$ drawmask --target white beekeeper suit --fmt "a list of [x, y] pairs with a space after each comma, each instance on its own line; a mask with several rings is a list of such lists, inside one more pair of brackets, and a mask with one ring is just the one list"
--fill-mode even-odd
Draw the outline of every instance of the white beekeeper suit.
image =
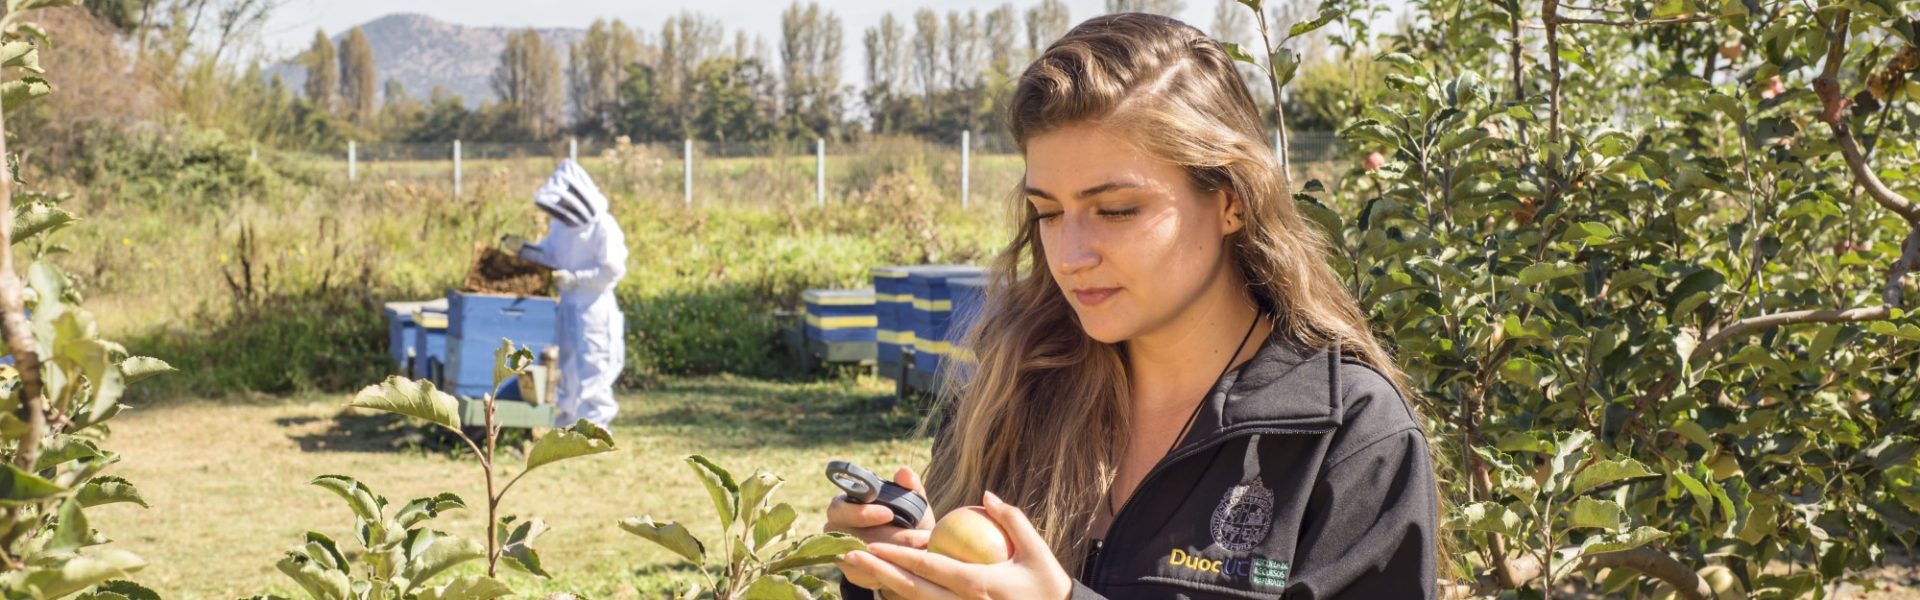
[[556, 427], [570, 426], [580, 418], [608, 428], [618, 410], [612, 389], [624, 366], [624, 319], [614, 295], [615, 284], [625, 275], [628, 253], [623, 232], [609, 212], [609, 202], [578, 163], [566, 159], [535, 194], [534, 204], [552, 217], [548, 235], [533, 248], [522, 251], [523, 255], [554, 268], [554, 280], [560, 292], [557, 319], [557, 337], [561, 377], [556, 407]]

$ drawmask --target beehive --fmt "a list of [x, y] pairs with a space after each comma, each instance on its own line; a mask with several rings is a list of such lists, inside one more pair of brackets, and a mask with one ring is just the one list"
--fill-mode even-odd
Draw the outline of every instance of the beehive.
[[493, 390], [493, 374], [494, 354], [503, 339], [511, 340], [515, 346], [528, 346], [537, 355], [556, 342], [557, 301], [548, 297], [483, 294], [449, 291], [447, 310], [445, 388], [457, 395], [471, 397], [483, 396]]
[[948, 350], [943, 361], [943, 366], [948, 369], [949, 381], [964, 382], [968, 380], [977, 361], [972, 349], [966, 346], [965, 336], [984, 313], [988, 280], [984, 277], [953, 278], [947, 282], [952, 296], [952, 306], [951, 319], [948, 330]]
[[432, 311], [423, 308], [414, 312], [412, 316], [415, 337], [412, 349], [413, 355], [409, 369], [411, 378], [432, 381], [436, 386], [444, 387], [444, 383], [440, 378], [441, 365], [445, 362], [447, 355], [447, 336], [448, 320], [445, 312]]
[[445, 298], [424, 301], [390, 302], [384, 304], [383, 313], [387, 321], [389, 337], [389, 354], [396, 371], [403, 374], [410, 374], [410, 358], [418, 353], [414, 344], [418, 327], [413, 318], [415, 312], [424, 309], [431, 311], [444, 313], [446, 306]]
[[940, 265], [913, 268], [907, 277], [911, 298], [911, 308], [907, 311], [906, 321], [913, 334], [911, 368], [907, 369], [907, 384], [913, 389], [924, 392], [937, 392], [937, 377], [951, 343], [948, 336], [953, 304], [952, 292], [948, 282], [954, 279], [980, 277], [984, 272], [975, 266]]
[[913, 341], [913, 331], [907, 327], [906, 314], [911, 311], [912, 296], [908, 286], [907, 275], [913, 267], [901, 266], [872, 267], [871, 272], [875, 296], [876, 334], [876, 358], [881, 375], [904, 381], [904, 358]]
[[877, 359], [877, 321], [874, 289], [840, 290], [817, 289], [803, 291], [803, 315], [807, 345], [811, 353], [822, 361], [830, 363], [867, 362]]

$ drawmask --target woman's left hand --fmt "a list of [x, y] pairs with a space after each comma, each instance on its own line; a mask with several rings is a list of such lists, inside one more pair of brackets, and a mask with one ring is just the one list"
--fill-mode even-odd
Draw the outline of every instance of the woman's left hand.
[[985, 496], [983, 505], [987, 513], [1010, 537], [1015, 549], [1011, 560], [989, 565], [970, 564], [922, 550], [882, 543], [870, 544], [866, 550], [846, 554], [846, 561], [858, 562], [879, 578], [884, 598], [902, 600], [1000, 599], [1067, 599], [1072, 591], [1072, 580], [1060, 565], [1049, 547], [1023, 512], [989, 492]]

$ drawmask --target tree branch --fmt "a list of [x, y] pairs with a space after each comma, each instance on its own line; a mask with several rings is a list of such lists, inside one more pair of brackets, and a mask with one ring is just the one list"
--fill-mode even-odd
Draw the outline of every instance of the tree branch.
[[1823, 105], [1819, 118], [1834, 132], [1835, 140], [1848, 167], [1859, 185], [1879, 204], [1902, 217], [1916, 227], [1920, 227], [1920, 206], [1888, 187], [1874, 172], [1845, 118], [1852, 101], [1841, 92], [1838, 75], [1845, 57], [1850, 15], [1848, 10], [1841, 10], [1836, 14], [1829, 36], [1829, 50], [1820, 76], [1814, 80], [1813, 86]]
[[43, 405], [41, 363], [37, 350], [37, 343], [25, 314], [24, 293], [25, 285], [15, 271], [12, 251], [14, 220], [12, 206], [13, 172], [8, 164], [4, 122], [4, 107], [0, 105], [0, 330], [3, 330], [8, 350], [15, 359], [21, 383], [20, 388], [21, 400], [27, 416], [28, 430], [19, 443], [14, 456], [14, 465], [29, 471], [35, 463], [46, 427], [45, 409]]

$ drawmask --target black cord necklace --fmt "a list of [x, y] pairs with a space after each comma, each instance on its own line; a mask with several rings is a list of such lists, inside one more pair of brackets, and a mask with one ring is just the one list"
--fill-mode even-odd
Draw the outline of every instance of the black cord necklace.
[[[1199, 413], [1206, 402], [1206, 394], [1198, 401], [1183, 426], [1163, 453], [1163, 457], [1171, 453], [1186, 436], [1196, 421]], [[1254, 332], [1264, 313], [1257, 311], [1254, 319], [1240, 342], [1215, 381], [1216, 383], [1228, 373]], [[1107, 509], [1109, 517], [1117, 519], [1118, 508], [1113, 506], [1112, 486], [1106, 491], [1103, 508]], [[1129, 501], [1133, 495], [1139, 492], [1137, 488], [1127, 496]], [[1212, 389], [1211, 385], [1207, 393], [1211, 394]]]

